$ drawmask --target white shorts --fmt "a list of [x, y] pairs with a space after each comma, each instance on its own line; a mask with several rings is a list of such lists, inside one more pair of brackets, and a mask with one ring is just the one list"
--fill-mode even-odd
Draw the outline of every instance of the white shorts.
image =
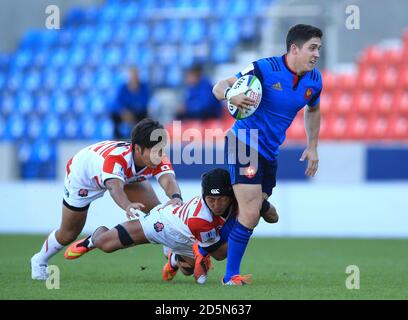
[[175, 227], [175, 221], [171, 219], [172, 217], [165, 213], [162, 214], [156, 209], [163, 205], [161, 204], [151, 210], [149, 215], [139, 218], [142, 227], [145, 235], [149, 242], [156, 244], [161, 244], [171, 249], [175, 253], [184, 256], [194, 258], [194, 254], [192, 250], [192, 246], [194, 242], [191, 238], [185, 235]]
[[81, 188], [79, 184], [75, 183], [75, 180], [69, 179], [66, 174], [64, 182], [64, 193], [63, 198], [66, 203], [71, 206], [73, 210], [82, 208], [87, 207], [90, 203], [99, 198], [103, 196], [106, 190], [105, 189], [93, 190], [89, 190], [85, 188]]

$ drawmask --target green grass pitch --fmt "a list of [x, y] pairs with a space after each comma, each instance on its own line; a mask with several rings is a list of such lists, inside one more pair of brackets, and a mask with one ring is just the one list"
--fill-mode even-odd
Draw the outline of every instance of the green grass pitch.
[[[64, 260], [62, 252], [53, 258], [50, 263], [58, 266], [60, 270], [60, 289], [48, 290], [45, 283], [31, 280], [29, 262], [30, 258], [43, 242], [45, 236], [13, 235], [0, 235], [0, 299], [143, 299], [147, 300], [168, 299], [218, 299], [222, 300], [237, 299], [364, 299], [408, 299], [408, 240], [329, 239], [321, 238], [255, 238], [250, 241], [241, 270], [243, 274], [253, 273], [253, 284], [242, 287], [224, 287], [219, 283], [225, 267], [225, 262], [213, 261], [213, 266], [207, 284], [201, 286], [194, 284], [193, 278], [178, 274], [172, 282], [164, 283], [161, 279], [161, 269], [165, 261], [160, 245], [145, 245], [107, 254], [95, 250], [80, 259], [72, 261]], [[358, 265], [360, 273], [360, 289], [350, 290], [346, 288], [346, 269], [347, 265]]]

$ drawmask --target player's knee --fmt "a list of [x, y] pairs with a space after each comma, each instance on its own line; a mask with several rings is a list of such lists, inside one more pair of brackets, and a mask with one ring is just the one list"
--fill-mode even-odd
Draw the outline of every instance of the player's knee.
[[279, 216], [275, 207], [266, 200], [264, 200], [260, 213], [264, 220], [268, 223], [277, 223], [279, 219]]

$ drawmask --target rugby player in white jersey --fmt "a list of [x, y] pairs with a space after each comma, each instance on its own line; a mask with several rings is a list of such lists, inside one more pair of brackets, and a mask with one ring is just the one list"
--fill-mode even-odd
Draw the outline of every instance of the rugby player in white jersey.
[[[66, 167], [66, 174], [64, 183], [65, 191], [63, 196], [62, 215], [61, 225], [48, 236], [40, 251], [31, 258], [32, 279], [41, 280], [46, 280], [48, 276], [47, 268], [49, 259], [67, 245], [74, 241], [83, 229], [90, 204], [98, 198], [102, 197], [107, 189], [117, 205], [125, 211], [128, 218], [135, 217], [132, 211], [136, 209], [148, 212], [160, 203], [154, 191], [147, 178], [154, 176], [170, 199], [169, 204], [182, 204], [182, 198], [180, 189], [176, 181], [174, 172], [171, 164], [163, 152], [167, 139], [162, 125], [150, 119], [143, 119], [132, 129], [131, 143], [122, 141], [104, 141], [84, 148], [69, 160]], [[78, 255], [83, 248], [70, 245], [71, 250], [66, 252], [67, 257]]]
[[[202, 284], [206, 282], [208, 271], [211, 265], [210, 254], [217, 260], [225, 259], [227, 251], [227, 241], [229, 232], [237, 215], [237, 205], [234, 195], [228, 171], [221, 169], [214, 169], [202, 175], [202, 196], [194, 198], [182, 205], [169, 205], [165, 206], [159, 205], [151, 210], [149, 214], [140, 214], [137, 220], [128, 221], [118, 225], [112, 229], [102, 226], [96, 229], [93, 234], [84, 239], [79, 241], [77, 245], [84, 248], [78, 256], [66, 257], [70, 259], [75, 259], [95, 248], [110, 253], [120, 249], [147, 243], [162, 244], [168, 249], [168, 260], [163, 269], [163, 280], [168, 281], [173, 279], [179, 269], [186, 275], [190, 275], [194, 273], [194, 277], [197, 283]], [[271, 207], [268, 211], [263, 214], [269, 218], [268, 220], [277, 219], [275, 209]]]

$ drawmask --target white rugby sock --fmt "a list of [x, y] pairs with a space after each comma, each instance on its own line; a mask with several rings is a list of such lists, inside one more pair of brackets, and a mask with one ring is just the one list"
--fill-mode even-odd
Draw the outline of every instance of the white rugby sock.
[[172, 252], [170, 259], [170, 264], [173, 268], [177, 268], [177, 262], [175, 258], [177, 256], [173, 253]]
[[55, 237], [55, 234], [57, 230], [54, 230], [48, 237], [44, 243], [40, 251], [36, 255], [36, 260], [41, 264], [48, 264], [48, 260], [62, 249], [64, 246], [59, 243], [58, 242]]

